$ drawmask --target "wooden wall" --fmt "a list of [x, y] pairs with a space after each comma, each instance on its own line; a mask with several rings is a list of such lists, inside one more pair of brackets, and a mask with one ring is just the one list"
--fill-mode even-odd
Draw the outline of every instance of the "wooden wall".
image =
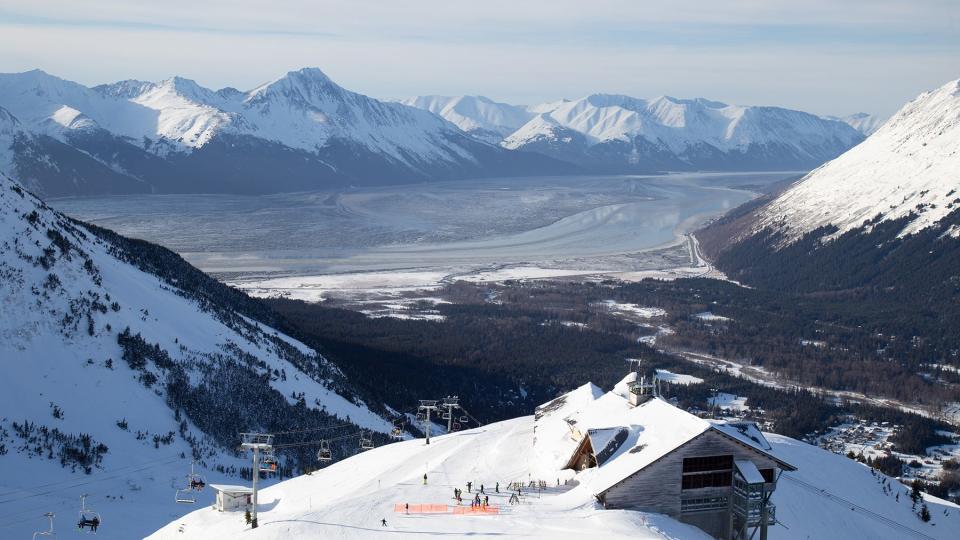
[[601, 498], [606, 508], [623, 509], [631, 509], [662, 513], [675, 517], [680, 517], [681, 498], [698, 498], [718, 494], [729, 495], [730, 488], [709, 488], [685, 491], [681, 489], [683, 459], [687, 457], [701, 457], [717, 455], [731, 455], [736, 459], [750, 459], [760, 469], [777, 467], [776, 462], [751, 448], [710, 429], [642, 470], [635, 473], [601, 494]]

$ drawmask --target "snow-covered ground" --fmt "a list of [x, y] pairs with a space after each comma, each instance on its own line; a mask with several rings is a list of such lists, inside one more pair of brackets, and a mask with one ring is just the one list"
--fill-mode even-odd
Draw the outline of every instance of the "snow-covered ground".
[[[102, 514], [101, 538], [132, 539], [187, 511], [173, 501], [176, 488], [184, 487], [194, 451], [201, 463], [197, 471], [211, 481], [236, 483], [236, 475], [224, 474], [246, 463], [199, 428], [169, 398], [165, 368], [178, 366], [187, 379], [178, 389], [204, 398], [203, 378], [219, 366], [250, 367], [291, 404], [302, 393], [306, 404], [368, 428], [387, 433], [393, 425], [358, 402], [350, 401], [331, 389], [321, 376], [299, 369], [308, 365], [328, 367], [330, 377], [337, 369], [310, 348], [256, 321], [235, 314], [209, 297], [203, 305], [185, 290], [118, 257], [126, 252], [54, 211], [0, 175], [0, 365], [5, 376], [0, 381], [0, 538], [24, 538], [45, 527], [44, 512], [56, 512], [58, 531], [74, 527], [81, 493], [89, 494], [88, 503]], [[127, 328], [153, 351], [166, 351], [169, 365], [162, 368], [156, 357], [139, 370], [133, 369], [117, 339]], [[157, 378], [148, 384], [147, 374]]]
[[879, 216], [885, 221], [908, 217], [908, 223], [900, 234], [910, 234], [931, 226], [956, 208], [960, 154], [957, 149], [960, 138], [960, 79], [921, 95], [906, 105], [862, 143], [812, 172], [761, 210], [754, 230], [770, 227], [784, 230], [787, 241], [793, 241], [818, 228], [832, 223], [838, 229], [834, 236], [865, 226], [865, 222]]
[[611, 313], [616, 315], [646, 319], [657, 318], [665, 316], [667, 312], [661, 308], [642, 306], [630, 303], [623, 303], [612, 300], [606, 300], [595, 305], [605, 309]]
[[[573, 473], [549, 470], [532, 453], [534, 417], [525, 417], [433, 438], [429, 447], [420, 439], [400, 442], [369, 451], [320, 471], [264, 489], [260, 494], [259, 529], [249, 531], [240, 512], [220, 513], [206, 506], [158, 530], [150, 539], [230, 539], [234, 538], [279, 539], [310, 537], [351, 539], [401, 537], [474, 538], [492, 536], [553, 539], [610, 538], [707, 538], [701, 531], [659, 514], [600, 509], [586, 485], [563, 485]], [[951, 540], [960, 534], [960, 507], [934, 498], [926, 498], [933, 519], [926, 525], [912, 512], [908, 488], [892, 483], [900, 493], [899, 501], [869, 469], [846, 458], [782, 436], [767, 434], [775, 455], [799, 467], [798, 471], [784, 475], [774, 496], [779, 524], [770, 530], [770, 539], [898, 539], [916, 536]], [[453, 488], [465, 489], [468, 481], [477, 489], [482, 483], [492, 505], [500, 507], [499, 515], [414, 514], [394, 513], [395, 505], [432, 503], [455, 507]], [[509, 505], [505, 485], [515, 481], [526, 483], [530, 480], [546, 480], [547, 491], [525, 490], [520, 505]], [[498, 481], [501, 493], [494, 492]], [[465, 493], [465, 506], [471, 496]]]
[[722, 409], [737, 412], [742, 412], [750, 409], [746, 406], [747, 398], [742, 396], [738, 396], [730, 393], [719, 392], [708, 400], [710, 405], [719, 407]]
[[703, 379], [687, 374], [674, 373], [664, 369], [657, 369], [657, 376], [659, 380], [674, 384], [686, 385], [704, 383]]

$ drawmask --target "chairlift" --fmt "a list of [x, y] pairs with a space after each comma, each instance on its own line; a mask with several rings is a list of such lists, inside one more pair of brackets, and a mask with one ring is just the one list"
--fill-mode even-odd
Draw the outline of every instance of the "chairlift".
[[320, 448], [317, 453], [317, 457], [318, 461], [325, 462], [332, 461], [332, 453], [329, 446], [329, 442], [323, 439], [320, 443]]
[[48, 518], [49, 522], [48, 530], [44, 531], [38, 531], [33, 533], [32, 540], [36, 540], [39, 538], [56, 540], [56, 535], [54, 531], [53, 520], [55, 514], [51, 512], [48, 512], [43, 515]]
[[359, 446], [361, 451], [372, 449], [375, 447], [372, 438], [366, 431], [360, 433], [360, 442]]
[[450, 413], [442, 413], [441, 417], [443, 420], [447, 420], [451, 418], [451, 417]]
[[453, 423], [452, 428], [453, 431], [456, 431], [461, 429], [461, 424], [459, 423]]
[[464, 424], [469, 423], [469, 417], [464, 415], [459, 417], [459, 423]]
[[424, 414], [425, 413], [417, 413], [416, 418], [418, 423], [419, 422], [424, 422], [426, 418]]
[[89, 528], [89, 533], [95, 534], [102, 521], [100, 515], [92, 509], [86, 506], [85, 501], [87, 495], [85, 494], [80, 496], [81, 502], [81, 508], [79, 512], [78, 530], [85, 530]]
[[273, 473], [277, 472], [278, 466], [278, 462], [275, 456], [271, 452], [265, 451], [260, 461], [259, 466], [259, 471], [269, 473]]
[[395, 424], [391, 432], [391, 437], [395, 439], [399, 440], [403, 438], [403, 423], [399, 424]]

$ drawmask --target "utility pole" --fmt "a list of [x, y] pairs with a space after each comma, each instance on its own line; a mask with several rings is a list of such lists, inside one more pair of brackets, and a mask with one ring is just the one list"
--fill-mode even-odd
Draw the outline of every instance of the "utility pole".
[[452, 432], [453, 422], [454, 417], [453, 412], [454, 409], [460, 408], [458, 396], [449, 396], [443, 399], [443, 405], [447, 410], [445, 414], [446, 418], [448, 421], [447, 431], [448, 433]]
[[269, 451], [273, 450], [273, 435], [260, 433], [240, 433], [242, 442], [241, 447], [248, 450], [253, 450], [252, 473], [252, 515], [251, 528], [258, 528], [257, 510], [258, 496], [258, 488], [257, 486], [259, 474], [259, 454], [260, 450]]
[[431, 411], [437, 410], [437, 400], [420, 400], [419, 411], [424, 423], [424, 429], [426, 437], [426, 444], [430, 445], [430, 421]]

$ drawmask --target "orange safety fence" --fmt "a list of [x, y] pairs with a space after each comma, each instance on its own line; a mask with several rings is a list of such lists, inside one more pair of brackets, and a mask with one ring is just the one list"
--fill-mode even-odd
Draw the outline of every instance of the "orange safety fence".
[[463, 506], [453, 507], [453, 514], [469, 514], [492, 515], [499, 515], [499, 506], [492, 505], [486, 506], [480, 506], [471, 507]]
[[394, 513], [449, 513], [449, 506], [445, 504], [413, 504], [397, 503], [394, 508]]

